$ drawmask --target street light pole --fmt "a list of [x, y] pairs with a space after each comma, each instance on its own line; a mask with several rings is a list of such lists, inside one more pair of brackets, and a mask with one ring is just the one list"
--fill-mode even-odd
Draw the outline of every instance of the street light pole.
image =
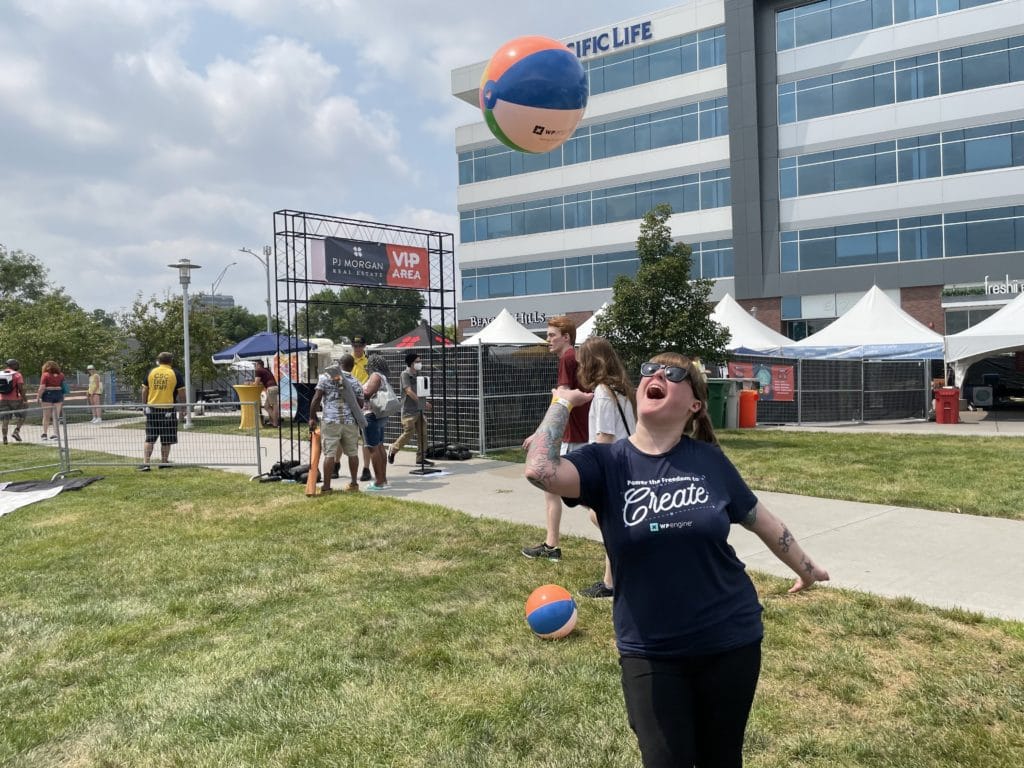
[[266, 327], [267, 333], [272, 333], [271, 318], [271, 288], [270, 265], [270, 257], [273, 251], [270, 245], [263, 246], [263, 257], [262, 257], [250, 249], [245, 247], [240, 248], [239, 251], [244, 252], [255, 257], [264, 267], [266, 275]]
[[201, 268], [200, 264], [192, 264], [188, 258], [182, 258], [178, 263], [166, 265], [178, 271], [183, 294], [183, 331], [184, 353], [184, 370], [186, 394], [185, 429], [190, 429], [192, 425], [191, 416], [191, 406], [193, 399], [193, 394], [191, 376], [190, 353], [189, 305], [188, 288], [190, 281], [190, 270]]
[[225, 266], [218, 277], [214, 282], [211, 287], [211, 296], [216, 295], [219, 285], [222, 281], [226, 273], [229, 268], [236, 265], [236, 262], [232, 262]]

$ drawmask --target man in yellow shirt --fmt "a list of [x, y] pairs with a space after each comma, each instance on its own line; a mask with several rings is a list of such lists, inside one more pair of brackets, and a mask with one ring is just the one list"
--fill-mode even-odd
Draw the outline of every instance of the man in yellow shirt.
[[173, 355], [169, 352], [161, 352], [157, 358], [157, 366], [150, 370], [142, 384], [142, 399], [146, 406], [146, 432], [144, 448], [144, 463], [138, 467], [140, 471], [150, 471], [150, 462], [155, 442], [159, 438], [161, 445], [161, 458], [160, 469], [169, 466], [169, 457], [171, 446], [177, 442], [177, 415], [175, 411], [175, 403], [184, 403], [185, 381], [179, 372], [172, 367]]
[[[366, 368], [368, 360], [365, 352], [366, 348], [365, 338], [360, 335], [355, 335], [352, 340], [353, 357], [355, 362], [351, 374], [363, 386], [370, 376]], [[364, 444], [362, 449], [363, 469], [359, 479], [363, 482], [371, 481], [371, 462], [370, 451]], [[360, 441], [363, 436], [360, 432]]]

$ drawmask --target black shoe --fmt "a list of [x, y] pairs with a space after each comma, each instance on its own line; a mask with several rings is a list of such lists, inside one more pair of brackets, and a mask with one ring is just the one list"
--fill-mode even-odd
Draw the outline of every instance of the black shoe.
[[389, 451], [387, 456], [387, 460], [389, 464], [394, 464], [395, 458], [396, 455], [394, 451]]
[[364, 468], [360, 476], [359, 480], [362, 482], [367, 482], [371, 481], [371, 473], [369, 468]]
[[138, 466], [138, 471], [145, 472], [147, 472], [151, 470], [151, 468], [150, 464], [146, 463]]
[[15, 442], [22, 442], [22, 439], [20, 435], [20, 429], [16, 428], [13, 432], [11, 436]]
[[420, 460], [416, 462], [419, 465], [427, 467], [432, 467], [436, 465], [433, 461], [425, 459]]
[[520, 550], [524, 556], [531, 559], [538, 558], [545, 558], [554, 561], [559, 561], [561, 558], [561, 552], [560, 548], [547, 546], [546, 541], [534, 547], [527, 547]]
[[603, 580], [579, 591], [581, 597], [597, 599], [608, 599], [613, 597], [613, 589], [607, 587]]

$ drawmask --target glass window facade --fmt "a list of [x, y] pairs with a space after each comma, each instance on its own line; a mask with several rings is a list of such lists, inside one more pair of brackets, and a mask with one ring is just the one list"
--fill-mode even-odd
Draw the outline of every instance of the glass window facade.
[[716, 27], [642, 46], [639, 46], [606, 56], [581, 62], [586, 70], [591, 96], [725, 64], [725, 27]]
[[[619, 275], [635, 276], [639, 263], [635, 249], [621, 252], [556, 259], [504, 266], [462, 269], [462, 300], [470, 300], [532, 295], [611, 288]], [[727, 277], [734, 275], [732, 240], [718, 240], [692, 244], [691, 279]]]
[[728, 206], [731, 200], [730, 173], [727, 168], [654, 181], [546, 198], [513, 204], [460, 212], [460, 241], [466, 243], [639, 219], [658, 204], [668, 203], [676, 213]]
[[822, 0], [818, 2], [782, 11], [776, 14], [776, 50], [781, 51], [882, 27], [996, 2], [999, 0]]
[[809, 154], [779, 159], [779, 177], [780, 197], [785, 198], [995, 169], [1024, 166], [1024, 120], [915, 137], [827, 152]]
[[1024, 254], [1024, 206], [1008, 207], [906, 218], [852, 225], [780, 232], [781, 270], [787, 272], [889, 262], [1002, 253]]
[[778, 89], [779, 124], [784, 124], [895, 103], [1024, 80], [1024, 35], [1011, 38], [941, 51], [860, 68], [779, 84]]
[[502, 145], [458, 153], [459, 185], [485, 181], [595, 160], [727, 135], [728, 131], [728, 114], [727, 99], [722, 97], [616, 121], [580, 127], [566, 143], [551, 152], [535, 155], [514, 151]]

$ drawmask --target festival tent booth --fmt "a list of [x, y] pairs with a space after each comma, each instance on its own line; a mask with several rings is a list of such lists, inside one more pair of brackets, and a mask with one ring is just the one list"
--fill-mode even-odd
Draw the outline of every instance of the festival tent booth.
[[873, 360], [910, 360], [941, 359], [943, 355], [943, 338], [903, 310], [877, 286], [874, 286], [843, 315], [820, 331], [800, 341], [782, 346], [775, 354], [791, 357], [818, 359]]
[[1017, 350], [1024, 350], [1024, 294], [1022, 294], [985, 320], [959, 333], [945, 337], [945, 361], [954, 365], [956, 382], [960, 383], [964, 382], [967, 371], [972, 364], [985, 358]]
[[606, 301], [599, 309], [594, 312], [592, 316], [582, 323], [577, 329], [575, 345], [580, 346], [593, 334], [596, 323], [600, 316], [609, 305]]
[[224, 363], [231, 363], [236, 358], [252, 360], [272, 357], [279, 351], [287, 353], [316, 350], [316, 345], [295, 337], [263, 331], [247, 338], [213, 355], [212, 359], [215, 364]]
[[462, 342], [460, 346], [501, 345], [537, 345], [545, 342], [517, 321], [504, 307], [497, 316], [474, 336]]
[[717, 304], [710, 315], [711, 319], [728, 329], [732, 335], [727, 349], [742, 353], [757, 354], [793, 343], [789, 338], [775, 331], [748, 313], [730, 294], [726, 294]]
[[453, 347], [454, 343], [435, 329], [429, 326], [426, 320], [422, 320], [417, 327], [385, 344], [378, 347], [384, 349], [399, 349], [428, 348], [438, 346]]

